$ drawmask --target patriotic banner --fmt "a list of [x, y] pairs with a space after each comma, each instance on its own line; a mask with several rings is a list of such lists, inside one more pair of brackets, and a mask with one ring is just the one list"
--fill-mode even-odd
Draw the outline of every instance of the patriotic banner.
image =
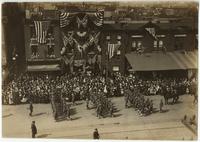
[[79, 67], [83, 65], [84, 65], [84, 60], [74, 60], [74, 66]]
[[[74, 57], [72, 54], [71, 57], [69, 55], [68, 56], [63, 56], [63, 59], [66, 65], [68, 65], [68, 64], [72, 64]], [[69, 57], [68, 56], [69, 56]]]
[[109, 59], [113, 57], [114, 56], [114, 52], [116, 47], [115, 44], [108, 44], [108, 55]]
[[89, 58], [88, 61], [89, 64], [94, 64], [96, 61], [97, 55], [93, 55], [93, 57]]
[[69, 18], [70, 14], [67, 12], [61, 12], [60, 15], [60, 27], [62, 28], [68, 25], [69, 25], [70, 21], [70, 16]]
[[155, 39], [158, 40], [156, 35], [155, 28], [145, 28], [148, 33]]
[[96, 26], [102, 26], [103, 25], [104, 11], [105, 10], [101, 9], [99, 10], [95, 13], [94, 14], [95, 18], [93, 22]]
[[85, 29], [87, 27], [89, 20], [93, 22], [95, 25], [99, 27], [103, 25], [104, 11], [105, 10], [101, 9], [96, 12], [92, 13], [90, 12], [86, 12], [84, 17], [82, 18], [78, 17], [79, 12], [75, 13], [71, 13], [63, 11], [60, 12], [60, 17], [59, 15], [60, 23], [60, 27], [63, 28], [69, 25], [73, 18], [75, 17], [76, 19], [76, 23], [78, 24], [78, 28], [80, 28], [82, 25]]
[[36, 36], [38, 43], [42, 43], [42, 44], [46, 43], [47, 40], [46, 39], [48, 28], [49, 30], [50, 21], [34, 21], [35, 26]]
[[113, 57], [115, 52], [116, 51], [117, 51], [120, 46], [120, 44], [108, 44], [108, 55], [109, 59]]
[[88, 20], [88, 16], [86, 15], [82, 18], [84, 19], [80, 19], [78, 16], [77, 18], [78, 30], [81, 26], [82, 25], [85, 29], [87, 26]]
[[73, 37], [74, 33], [72, 32], [68, 32], [69, 37], [66, 36], [64, 32], [62, 32], [63, 45], [66, 47], [68, 43], [72, 46], [72, 45], [74, 41]]

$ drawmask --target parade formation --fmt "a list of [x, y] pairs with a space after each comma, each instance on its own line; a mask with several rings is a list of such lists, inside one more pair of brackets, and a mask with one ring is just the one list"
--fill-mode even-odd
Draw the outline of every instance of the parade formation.
[[[26, 124], [31, 125], [31, 138], [50, 137], [57, 137], [61, 135], [65, 137], [72, 136], [77, 138], [88, 135], [88, 130], [94, 140], [106, 137], [121, 139], [130, 137], [136, 139], [146, 138], [158, 140], [160, 133], [162, 139], [176, 138], [175, 133], [166, 138], [164, 132], [173, 131], [181, 132], [178, 139], [186, 134], [182, 130], [186, 132], [180, 123], [183, 117], [182, 123], [187, 126], [194, 125], [196, 130], [197, 111], [196, 106], [198, 99], [197, 89], [198, 59], [198, 4], [194, 2], [188, 3], [166, 3], [161, 4], [129, 2], [125, 3], [117, 2], [89, 3], [82, 2], [75, 3], [71, 2], [41, 3], [3, 3], [2, 8], [2, 52], [3, 70], [2, 93], [3, 115], [6, 129], [2, 130], [9, 136], [13, 134], [26, 137]], [[24, 115], [28, 116], [23, 125], [18, 125], [18, 118], [23, 119]], [[12, 125], [16, 122], [17, 128], [12, 133]], [[46, 125], [50, 127], [48, 131]], [[174, 116], [174, 114], [183, 116]]]
[[[36, 103], [51, 103], [55, 120], [60, 116], [65, 116], [70, 119], [70, 105], [76, 105], [76, 101], [83, 100], [86, 104], [86, 109], [95, 109], [96, 115], [99, 118], [101, 118], [109, 116], [113, 117], [115, 108], [112, 102], [112, 97], [124, 96], [125, 108], [133, 107], [141, 115], [148, 115], [153, 113], [154, 109], [153, 100], [149, 99], [148, 96], [153, 95], [162, 95], [166, 105], [170, 103], [168, 100], [172, 98], [172, 103], [176, 103], [180, 95], [187, 94], [191, 94], [196, 96], [195, 91], [196, 85], [195, 81], [187, 80], [186, 78], [172, 79], [173, 78], [167, 79], [142, 79], [134, 75], [125, 76], [118, 73], [116, 73], [111, 77], [104, 78], [106, 77], [99, 75], [95, 76], [90, 74], [83, 75], [79, 74], [75, 75], [70, 74], [54, 76], [48, 75], [38, 75], [24, 74], [15, 80], [11, 82], [3, 93], [3, 103], [7, 104]], [[30, 105], [30, 110], [32, 108]], [[30, 111], [30, 116], [32, 113]]]

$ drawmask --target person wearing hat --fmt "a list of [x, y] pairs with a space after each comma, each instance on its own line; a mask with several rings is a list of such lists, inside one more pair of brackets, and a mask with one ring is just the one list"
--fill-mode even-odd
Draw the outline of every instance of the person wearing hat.
[[37, 128], [35, 124], [35, 121], [32, 121], [31, 127], [32, 133], [32, 138], [35, 138], [35, 136], [37, 133]]
[[98, 131], [98, 129], [96, 128], [93, 133], [93, 139], [99, 139], [100, 137]]

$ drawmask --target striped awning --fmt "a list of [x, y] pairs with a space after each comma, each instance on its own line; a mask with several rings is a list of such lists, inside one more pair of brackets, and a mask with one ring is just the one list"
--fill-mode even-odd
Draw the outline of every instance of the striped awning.
[[181, 70], [192, 69], [197, 69], [198, 67], [198, 63], [197, 65], [198, 59], [198, 51], [182, 52], [184, 51], [176, 51], [172, 52], [168, 52], [164, 53], [160, 52], [146, 53], [140, 55], [136, 53], [129, 53], [125, 55], [133, 70], [136, 71], [148, 71], [174, 70], [183, 69]]

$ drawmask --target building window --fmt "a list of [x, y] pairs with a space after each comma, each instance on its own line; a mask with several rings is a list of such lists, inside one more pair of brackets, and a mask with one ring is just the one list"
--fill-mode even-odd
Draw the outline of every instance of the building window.
[[159, 42], [159, 48], [162, 48], [163, 46], [163, 41], [161, 39]]
[[136, 41], [134, 41], [133, 40], [132, 45], [131, 51], [136, 51], [136, 47], [137, 47]]
[[121, 36], [119, 34], [117, 37], [118, 40], [121, 40]]
[[153, 44], [154, 50], [157, 50], [155, 51], [160, 50], [162, 49], [164, 45], [162, 40], [157, 41], [156, 39]]
[[133, 41], [132, 43], [132, 47], [135, 48], [136, 48], [136, 41]]
[[117, 51], [117, 54], [118, 56], [121, 55], [121, 52], [119, 48]]
[[136, 51], [140, 48], [142, 48], [142, 41], [133, 41], [132, 44], [132, 51]]
[[138, 41], [137, 46], [137, 47], [141, 47], [142, 45], [141, 41]]
[[121, 41], [117, 41], [117, 43], [120, 47], [121, 44]]
[[155, 40], [153, 45], [155, 50], [157, 50], [157, 41]]
[[120, 71], [119, 70], [119, 66], [113, 66], [112, 70], [116, 72]]
[[110, 40], [110, 36], [106, 36], [106, 39], [109, 40]]

